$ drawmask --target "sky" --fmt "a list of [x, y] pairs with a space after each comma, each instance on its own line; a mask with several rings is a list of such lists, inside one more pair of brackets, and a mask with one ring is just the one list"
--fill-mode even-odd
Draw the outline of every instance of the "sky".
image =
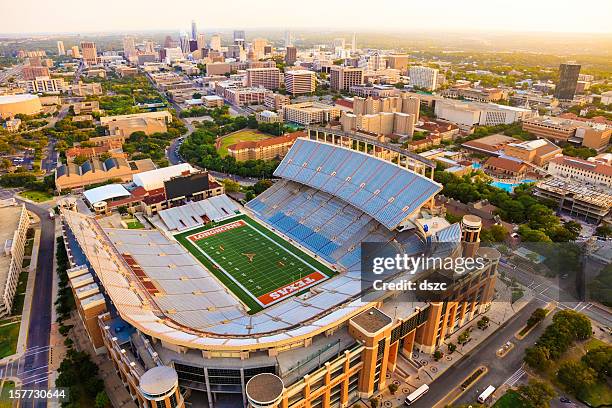
[[2, 15], [1, 33], [73, 33], [172, 30], [188, 30], [192, 19], [196, 21], [199, 30], [206, 32], [216, 29], [247, 29], [251, 28], [353, 30], [358, 31], [410, 31], [415, 30], [448, 31], [487, 31], [612, 33], [612, 0], [433, 0], [308, 0], [304, 1], [278, 0], [95, 0], [0, 0]]

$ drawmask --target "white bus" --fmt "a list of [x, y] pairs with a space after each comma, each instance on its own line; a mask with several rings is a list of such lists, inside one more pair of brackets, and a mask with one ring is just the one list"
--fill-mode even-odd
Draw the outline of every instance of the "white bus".
[[487, 402], [488, 398], [489, 399], [496, 389], [494, 386], [490, 385], [491, 386], [488, 386], [478, 398], [478, 402], [483, 404]]
[[406, 405], [410, 405], [413, 403], [429, 391], [429, 389], [428, 385], [424, 384], [423, 385], [416, 389], [414, 392], [407, 396], [405, 401]]

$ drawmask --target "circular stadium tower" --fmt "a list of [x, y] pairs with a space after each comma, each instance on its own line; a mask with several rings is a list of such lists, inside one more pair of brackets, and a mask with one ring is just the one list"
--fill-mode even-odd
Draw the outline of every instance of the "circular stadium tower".
[[271, 408], [277, 406], [281, 398], [284, 387], [283, 381], [276, 375], [268, 373], [262, 373], [251, 378], [246, 385], [246, 392], [250, 407], [255, 408]]
[[[172, 367], [166, 366], [157, 366], [145, 372], [140, 379], [140, 388], [142, 396], [150, 402], [152, 406], [160, 406], [175, 408], [183, 406], [182, 399], [178, 390], [178, 377], [177, 373]], [[156, 400], [156, 405], [151, 402]]]

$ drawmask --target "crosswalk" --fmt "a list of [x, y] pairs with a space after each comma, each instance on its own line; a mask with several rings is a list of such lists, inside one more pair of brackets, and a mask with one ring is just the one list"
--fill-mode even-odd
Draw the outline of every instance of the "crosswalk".
[[508, 387], [513, 387], [526, 373], [524, 369], [521, 367], [510, 376], [504, 383], [504, 384], [510, 386]]

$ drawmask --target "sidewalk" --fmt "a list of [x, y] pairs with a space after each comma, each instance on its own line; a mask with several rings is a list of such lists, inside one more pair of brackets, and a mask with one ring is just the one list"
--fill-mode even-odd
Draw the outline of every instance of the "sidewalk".
[[[35, 284], [38, 255], [40, 243], [41, 232], [40, 228], [36, 226], [30, 263], [28, 267], [28, 280], [24, 299], [24, 303], [20, 319], [20, 327], [15, 354], [6, 357], [0, 360], [0, 364], [5, 364], [20, 358], [26, 351], [30, 316], [31, 312], [31, 304]], [[30, 213], [36, 223], [38, 218], [34, 213]]]
[[[438, 349], [445, 354], [439, 361], [435, 361], [432, 355], [425, 353], [421, 353], [415, 350], [411, 356], [398, 355], [398, 368], [403, 360], [407, 362], [409, 357], [414, 361], [406, 365], [420, 365], [420, 369], [415, 367], [410, 376], [406, 378], [397, 370], [388, 376], [387, 385], [394, 383], [399, 386], [395, 395], [391, 395], [388, 386], [376, 397], [382, 397], [381, 407], [401, 406], [404, 402], [406, 396], [422, 385], [431, 383], [453, 365], [461, 361], [462, 357], [470, 352], [491, 335], [496, 332], [499, 327], [511, 318], [533, 299], [530, 292], [526, 291], [524, 296], [513, 304], [511, 302], [512, 291], [504, 282], [498, 279], [496, 284], [497, 292], [495, 300], [491, 304], [490, 309], [483, 314], [478, 315], [471, 321], [465, 324], [444, 340]], [[457, 338], [465, 331], [471, 329], [469, 341], [463, 345], [459, 345]], [[486, 315], [490, 320], [489, 326], [484, 330], [478, 328], [476, 322]], [[453, 353], [449, 353], [447, 347], [448, 343], [454, 343], [458, 347]]]

